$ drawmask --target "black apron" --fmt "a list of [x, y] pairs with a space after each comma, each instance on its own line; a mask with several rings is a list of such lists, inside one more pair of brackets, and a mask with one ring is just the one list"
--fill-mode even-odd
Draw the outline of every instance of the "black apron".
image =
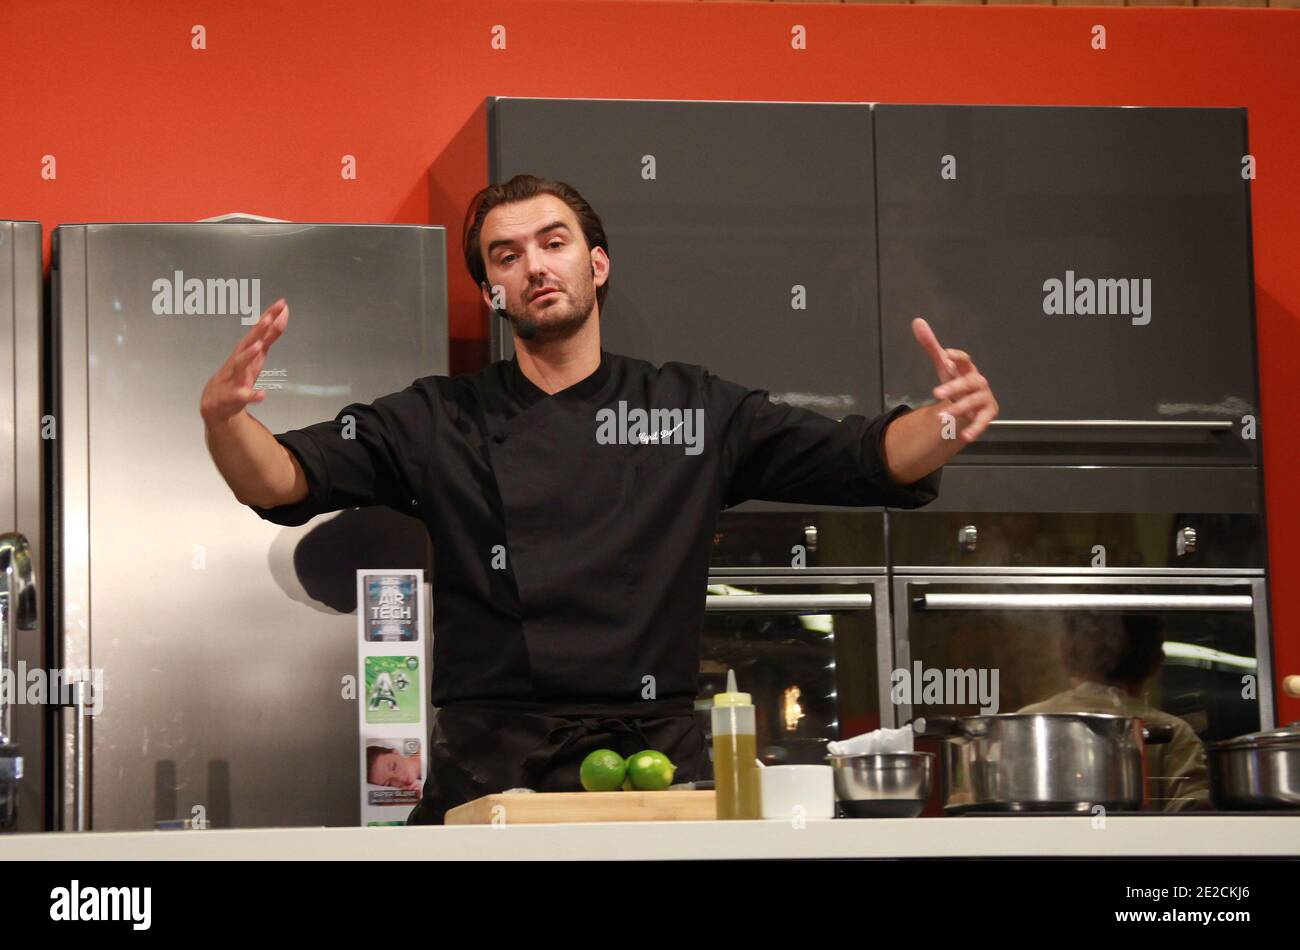
[[540, 792], [581, 791], [580, 766], [585, 757], [595, 749], [608, 748], [626, 757], [648, 749], [664, 752], [677, 768], [672, 782], [711, 780], [712, 770], [705, 739], [694, 712], [694, 700], [685, 697], [614, 705], [572, 703], [563, 705], [507, 700], [451, 703], [435, 709], [428, 751], [428, 768], [421, 801], [408, 816], [406, 824], [443, 824], [447, 810], [477, 798], [520, 786]]

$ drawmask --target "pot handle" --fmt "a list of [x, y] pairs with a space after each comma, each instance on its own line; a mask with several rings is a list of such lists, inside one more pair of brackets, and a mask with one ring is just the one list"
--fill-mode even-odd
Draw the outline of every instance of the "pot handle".
[[911, 724], [916, 735], [923, 738], [943, 739], [957, 737], [965, 734], [964, 728], [956, 717], [948, 716], [939, 716], [929, 718], [919, 717], [913, 720]]
[[1174, 732], [1174, 728], [1172, 724], [1168, 723], [1162, 724], [1144, 725], [1142, 731], [1144, 740], [1146, 744], [1163, 744], [1168, 743], [1172, 740]]

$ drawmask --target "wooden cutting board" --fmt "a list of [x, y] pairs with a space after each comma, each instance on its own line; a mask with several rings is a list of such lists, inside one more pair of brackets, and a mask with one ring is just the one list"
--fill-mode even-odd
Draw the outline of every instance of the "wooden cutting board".
[[478, 798], [449, 810], [445, 817], [445, 824], [520, 824], [539, 823], [679, 820], [713, 820], [717, 817], [714, 790], [665, 790], [653, 792], [632, 791], [494, 794]]

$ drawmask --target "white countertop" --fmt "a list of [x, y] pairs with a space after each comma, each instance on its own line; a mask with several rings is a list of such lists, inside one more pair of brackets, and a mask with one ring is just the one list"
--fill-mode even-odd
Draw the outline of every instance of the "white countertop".
[[1022, 857], [1300, 856], [1300, 817], [1188, 815], [1110, 817], [1098, 828], [1089, 817], [991, 817], [809, 820], [800, 828], [787, 821], [678, 821], [486, 826], [414, 826], [362, 828], [299, 828], [0, 835], [0, 860], [319, 859], [656, 859]]

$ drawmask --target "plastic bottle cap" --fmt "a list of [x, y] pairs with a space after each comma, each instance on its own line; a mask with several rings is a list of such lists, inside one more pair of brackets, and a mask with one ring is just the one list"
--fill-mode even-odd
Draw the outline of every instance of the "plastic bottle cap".
[[715, 707], [723, 707], [752, 705], [751, 694], [740, 692], [727, 692], [723, 693], [714, 694], [713, 700]]
[[752, 705], [751, 697], [749, 693], [738, 692], [734, 671], [730, 668], [728, 672], [727, 691], [713, 695], [713, 702], [715, 707], [723, 707]]

